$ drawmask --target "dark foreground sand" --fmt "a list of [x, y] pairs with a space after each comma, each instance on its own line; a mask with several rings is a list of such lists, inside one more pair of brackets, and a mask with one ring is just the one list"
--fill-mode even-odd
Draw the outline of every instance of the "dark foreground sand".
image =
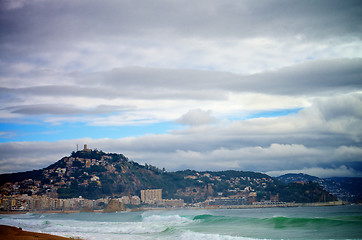
[[13, 227], [4, 225], [0, 225], [0, 239], [13, 240], [69, 240], [70, 238], [61, 237], [48, 234], [39, 233], [24, 231], [16, 227]]

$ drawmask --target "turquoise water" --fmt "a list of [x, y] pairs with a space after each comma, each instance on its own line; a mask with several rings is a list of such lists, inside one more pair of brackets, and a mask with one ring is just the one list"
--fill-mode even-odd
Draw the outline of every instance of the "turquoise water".
[[61, 214], [34, 214], [0, 215], [0, 224], [21, 227], [25, 230], [47, 233], [69, 237], [93, 240], [98, 239], [106, 240], [125, 239], [135, 239], [139, 240], [146, 239], [208, 239], [212, 240], [225, 239], [229, 240], [240, 239], [362, 239], [362, 206], [352, 206], [318, 207], [247, 209], [222, 209], [214, 210], [200, 209], [194, 210], [190, 209], [155, 211], [107, 213], [83, 213]]

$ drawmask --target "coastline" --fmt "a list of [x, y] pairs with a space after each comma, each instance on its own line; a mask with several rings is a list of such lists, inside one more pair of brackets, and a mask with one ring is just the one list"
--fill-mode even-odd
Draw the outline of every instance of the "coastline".
[[0, 239], [14, 240], [18, 239], [31, 240], [64, 240], [75, 239], [73, 238], [69, 238], [53, 235], [42, 233], [24, 231], [20, 228], [4, 225], [0, 225]]
[[[78, 210], [33, 210], [29, 211], [23, 210], [14, 210], [10, 211], [0, 211], [0, 215], [3, 214], [24, 214], [28, 213], [43, 214], [55, 213], [57, 214], [61, 213], [68, 214], [75, 213], [84, 212], [86, 211]], [[97, 212], [101, 213], [104, 211], [102, 210], [93, 210], [87, 212]]]
[[[141, 207], [139, 208], [127, 209], [121, 212], [149, 211], [154, 210], [168, 210], [187, 209], [191, 209], [195, 210], [202, 209], [239, 209], [262, 208], [275, 208], [298, 207], [309, 207], [332, 206], [337, 206], [348, 205], [350, 204], [342, 201], [332, 201], [330, 202], [304, 203], [295, 203], [263, 204], [238, 205], [213, 205], [202, 207], [182, 207], [178, 208], [160, 207]], [[43, 214], [50, 214], [48, 213], [61, 214], [59, 213], [67, 214], [83, 212], [91, 212], [104, 213], [104, 209], [99, 210], [93, 210], [89, 211], [77, 210], [32, 210], [28, 211], [24, 210], [0, 211], [0, 215], [3, 214], [24, 214], [28, 213]]]

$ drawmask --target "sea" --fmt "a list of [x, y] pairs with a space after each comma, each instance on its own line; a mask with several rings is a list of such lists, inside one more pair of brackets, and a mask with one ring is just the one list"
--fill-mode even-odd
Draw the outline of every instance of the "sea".
[[24, 230], [52, 234], [76, 239], [101, 240], [118, 240], [168, 239], [191, 240], [195, 239], [210, 240], [282, 239], [362, 239], [362, 205], [345, 205], [344, 206], [312, 207], [268, 208], [246, 209], [191, 209], [157, 210], [126, 212], [104, 213], [53, 213], [39, 214], [35, 213], [0, 215], [0, 224], [20, 227]]

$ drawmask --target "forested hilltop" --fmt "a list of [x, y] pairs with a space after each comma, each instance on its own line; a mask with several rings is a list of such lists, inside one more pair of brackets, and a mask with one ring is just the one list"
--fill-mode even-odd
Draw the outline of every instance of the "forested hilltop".
[[325, 191], [316, 183], [311, 182], [303, 183], [292, 182], [287, 184], [262, 173], [239, 171], [199, 171], [189, 170], [170, 172], [148, 164], [142, 165], [130, 160], [122, 154], [109, 153], [85, 148], [81, 151], [74, 152], [69, 156], [65, 157], [44, 169], [18, 173], [0, 175], [1, 194], [7, 195], [20, 194], [36, 195], [53, 194], [60, 198], [72, 198], [80, 196], [89, 199], [96, 199], [107, 196], [112, 197], [117, 197], [133, 195], [140, 195], [140, 190], [149, 189], [162, 189], [163, 198], [180, 198], [189, 203], [203, 201], [211, 197], [228, 197], [237, 196], [248, 199], [249, 203], [257, 201], [313, 202], [333, 201], [337, 199]]
[[294, 182], [306, 183], [311, 182], [317, 183], [324, 189], [340, 200], [356, 203], [362, 203], [362, 177], [344, 177], [322, 178], [317, 177], [299, 173], [300, 174], [287, 174], [277, 177], [277, 179], [287, 184]]

